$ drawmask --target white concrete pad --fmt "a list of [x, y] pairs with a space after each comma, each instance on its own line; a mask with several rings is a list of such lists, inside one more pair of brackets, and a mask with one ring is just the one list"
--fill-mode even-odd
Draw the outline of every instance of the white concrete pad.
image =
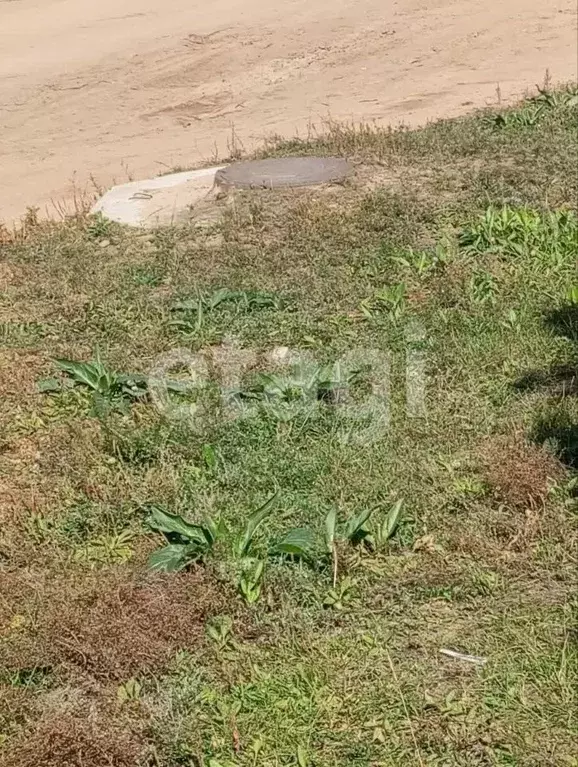
[[100, 198], [91, 209], [91, 213], [100, 213], [107, 218], [131, 226], [153, 227], [181, 223], [191, 219], [195, 204], [206, 203], [214, 194], [216, 172], [226, 166], [217, 166], [209, 168], [164, 175], [156, 178], [133, 182], [113, 187]]

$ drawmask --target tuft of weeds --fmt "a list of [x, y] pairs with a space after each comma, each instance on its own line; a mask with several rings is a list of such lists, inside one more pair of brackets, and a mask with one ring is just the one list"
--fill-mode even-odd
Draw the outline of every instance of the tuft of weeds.
[[473, 255], [492, 253], [505, 258], [539, 258], [542, 263], [555, 265], [563, 263], [575, 250], [578, 239], [578, 218], [574, 212], [565, 210], [541, 212], [527, 208], [515, 208], [504, 206], [500, 209], [489, 207], [479, 219], [461, 232], [459, 238], [459, 245], [467, 252]]
[[396, 320], [400, 318], [404, 310], [406, 301], [406, 286], [402, 282], [394, 285], [384, 288], [377, 292], [371, 297], [364, 299], [360, 305], [360, 309], [364, 316], [369, 319], [382, 313]]
[[57, 380], [50, 379], [39, 382], [38, 387], [40, 392], [60, 391], [62, 387], [78, 385], [86, 388], [104, 398], [118, 396], [133, 399], [143, 397], [146, 391], [145, 383], [142, 376], [118, 374], [106, 367], [97, 356], [96, 361], [83, 363], [64, 359], [55, 360], [56, 367], [68, 376], [61, 385]]
[[532, 128], [552, 110], [573, 109], [578, 103], [578, 93], [573, 87], [567, 90], [553, 91], [545, 87], [538, 90], [538, 94], [529, 98], [519, 107], [486, 117], [486, 122], [489, 127], [495, 130]]

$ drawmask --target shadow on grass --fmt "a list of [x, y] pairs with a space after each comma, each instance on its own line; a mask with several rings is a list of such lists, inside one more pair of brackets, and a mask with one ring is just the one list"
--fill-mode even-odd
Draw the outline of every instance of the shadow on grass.
[[545, 318], [545, 324], [558, 335], [578, 343], [578, 304], [571, 303], [561, 307], [548, 313]]
[[533, 370], [526, 373], [513, 382], [513, 387], [517, 390], [525, 392], [530, 391], [542, 390], [553, 396], [559, 396], [578, 395], [578, 360], [576, 366], [568, 365], [564, 365], [554, 366], [548, 370]]
[[533, 441], [540, 444], [547, 442], [552, 445], [562, 463], [574, 469], [578, 469], [578, 423], [572, 422], [570, 420], [564, 421], [564, 415], [558, 418], [540, 418], [535, 424], [530, 436]]
[[[535, 370], [529, 371], [515, 381], [512, 386], [519, 391], [531, 391], [542, 390], [550, 399], [545, 410], [535, 422], [529, 437], [535, 442], [541, 444], [548, 442], [555, 451], [562, 463], [574, 469], [578, 469], [578, 422], [577, 411], [570, 400], [578, 399], [578, 347], [576, 348], [577, 356], [573, 364], [556, 365], [546, 370]], [[544, 319], [545, 324], [556, 334], [578, 344], [578, 304], [567, 304], [548, 313]]]

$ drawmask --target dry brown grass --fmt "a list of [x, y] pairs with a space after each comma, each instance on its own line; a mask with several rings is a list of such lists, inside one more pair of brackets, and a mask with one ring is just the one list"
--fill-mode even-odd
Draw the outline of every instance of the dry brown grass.
[[11, 727], [25, 723], [30, 716], [33, 709], [33, 701], [32, 697], [28, 691], [22, 687], [14, 686], [8, 683], [0, 683], [0, 732], [4, 733]]
[[36, 727], [24, 737], [8, 746], [0, 752], [0, 767], [138, 767], [143, 749], [141, 741], [131, 732], [123, 729], [110, 718], [90, 716], [84, 718], [67, 715], [62, 715], [40, 720]]
[[0, 290], [5, 290], [12, 282], [14, 278], [15, 273], [15, 269], [7, 264], [0, 262]]
[[3, 640], [0, 644], [0, 666], [10, 669], [43, 667], [73, 670], [99, 680], [121, 680], [162, 667], [181, 648], [190, 648], [202, 641], [206, 619], [224, 607], [225, 595], [218, 585], [209, 582], [201, 571], [169, 577], [133, 575], [113, 572], [76, 574], [75, 580], [70, 572], [59, 578], [43, 578], [37, 574], [30, 574], [25, 580], [18, 574], [8, 575], [0, 608], [0, 622]]
[[23, 395], [29, 395], [34, 393], [35, 383], [41, 371], [47, 364], [44, 355], [37, 353], [11, 349], [0, 349], [0, 392], [3, 397], [12, 397], [22, 399]]
[[535, 507], [543, 502], [552, 483], [563, 475], [563, 469], [559, 461], [544, 449], [529, 442], [519, 435], [504, 435], [491, 438], [483, 444], [480, 453], [485, 479], [500, 500], [511, 507], [523, 509]]

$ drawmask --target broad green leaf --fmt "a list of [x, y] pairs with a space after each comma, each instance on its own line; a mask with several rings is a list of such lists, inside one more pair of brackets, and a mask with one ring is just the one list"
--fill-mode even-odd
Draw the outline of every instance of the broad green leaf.
[[362, 535], [364, 526], [368, 520], [372, 513], [373, 509], [363, 509], [360, 513], [349, 520], [346, 529], [346, 536], [349, 541], [354, 541]]
[[149, 570], [160, 572], [176, 572], [186, 567], [188, 563], [192, 561], [195, 557], [189, 557], [188, 554], [192, 553], [189, 546], [182, 544], [171, 544], [152, 553], [149, 557], [147, 565]]
[[382, 541], [385, 542], [393, 536], [396, 530], [400, 520], [403, 503], [403, 499], [400, 499], [392, 506], [382, 524], [380, 533]]
[[182, 536], [186, 539], [201, 545], [212, 545], [211, 535], [202, 526], [187, 522], [182, 516], [169, 513], [158, 507], [154, 507], [151, 512], [151, 515], [147, 521], [151, 528], [166, 534], [177, 534]]
[[245, 293], [245, 298], [248, 308], [273, 308], [278, 309], [282, 308], [282, 302], [279, 296], [259, 291], [249, 291]]
[[247, 584], [242, 582], [240, 587], [241, 593], [243, 597], [248, 604], [253, 604], [258, 601], [261, 591], [261, 586], [258, 584]]
[[55, 360], [56, 365], [64, 372], [68, 374], [75, 383], [86, 386], [93, 390], [103, 395], [108, 393], [113, 389], [117, 389], [119, 385], [116, 374], [106, 368], [98, 357], [94, 362], [76, 362], [72, 360], [62, 359]]
[[227, 643], [232, 633], [233, 625], [233, 621], [229, 615], [213, 618], [213, 621], [208, 623], [206, 627], [207, 634], [212, 640], [221, 645], [223, 645]]
[[167, 391], [177, 394], [189, 393], [191, 390], [191, 383], [186, 381], [172, 380], [168, 380], [164, 381], [163, 385], [166, 386]]
[[325, 540], [327, 552], [332, 553], [334, 549], [337, 520], [337, 512], [335, 508], [332, 508], [325, 517]]
[[104, 371], [103, 367], [101, 363], [85, 363], [64, 359], [56, 359], [55, 363], [59, 369], [66, 373], [77, 383], [83, 384], [96, 391], [100, 390], [99, 383], [103, 375]]
[[266, 518], [271, 514], [273, 503], [277, 496], [277, 491], [260, 507], [249, 517], [245, 531], [242, 537], [238, 543], [236, 549], [237, 556], [242, 557], [247, 554], [251, 546], [255, 534], [257, 530]]
[[186, 319], [176, 319], [170, 321], [169, 324], [172, 327], [178, 327], [186, 329], [192, 329], [193, 326], [190, 320]]
[[264, 560], [258, 560], [255, 566], [255, 568], [252, 574], [252, 579], [255, 584], [260, 582], [262, 578], [264, 572], [265, 562]]
[[116, 379], [119, 383], [133, 385], [142, 387], [146, 387], [147, 382], [147, 378], [144, 374], [132, 373], [130, 374], [120, 374], [116, 376]]
[[279, 395], [283, 394], [285, 382], [283, 378], [274, 374], [260, 373], [256, 376], [256, 389], [262, 392]]
[[273, 547], [273, 553], [285, 554], [305, 558], [310, 557], [315, 545], [315, 534], [308, 528], [295, 528], [287, 532], [287, 534]]
[[142, 686], [136, 679], [132, 678], [117, 688], [117, 699], [121, 705], [129, 701], [139, 699], [142, 691]]
[[206, 539], [210, 546], [212, 546], [219, 535], [220, 529], [220, 521], [216, 522], [212, 517], [206, 516], [204, 520], [203, 533]]

